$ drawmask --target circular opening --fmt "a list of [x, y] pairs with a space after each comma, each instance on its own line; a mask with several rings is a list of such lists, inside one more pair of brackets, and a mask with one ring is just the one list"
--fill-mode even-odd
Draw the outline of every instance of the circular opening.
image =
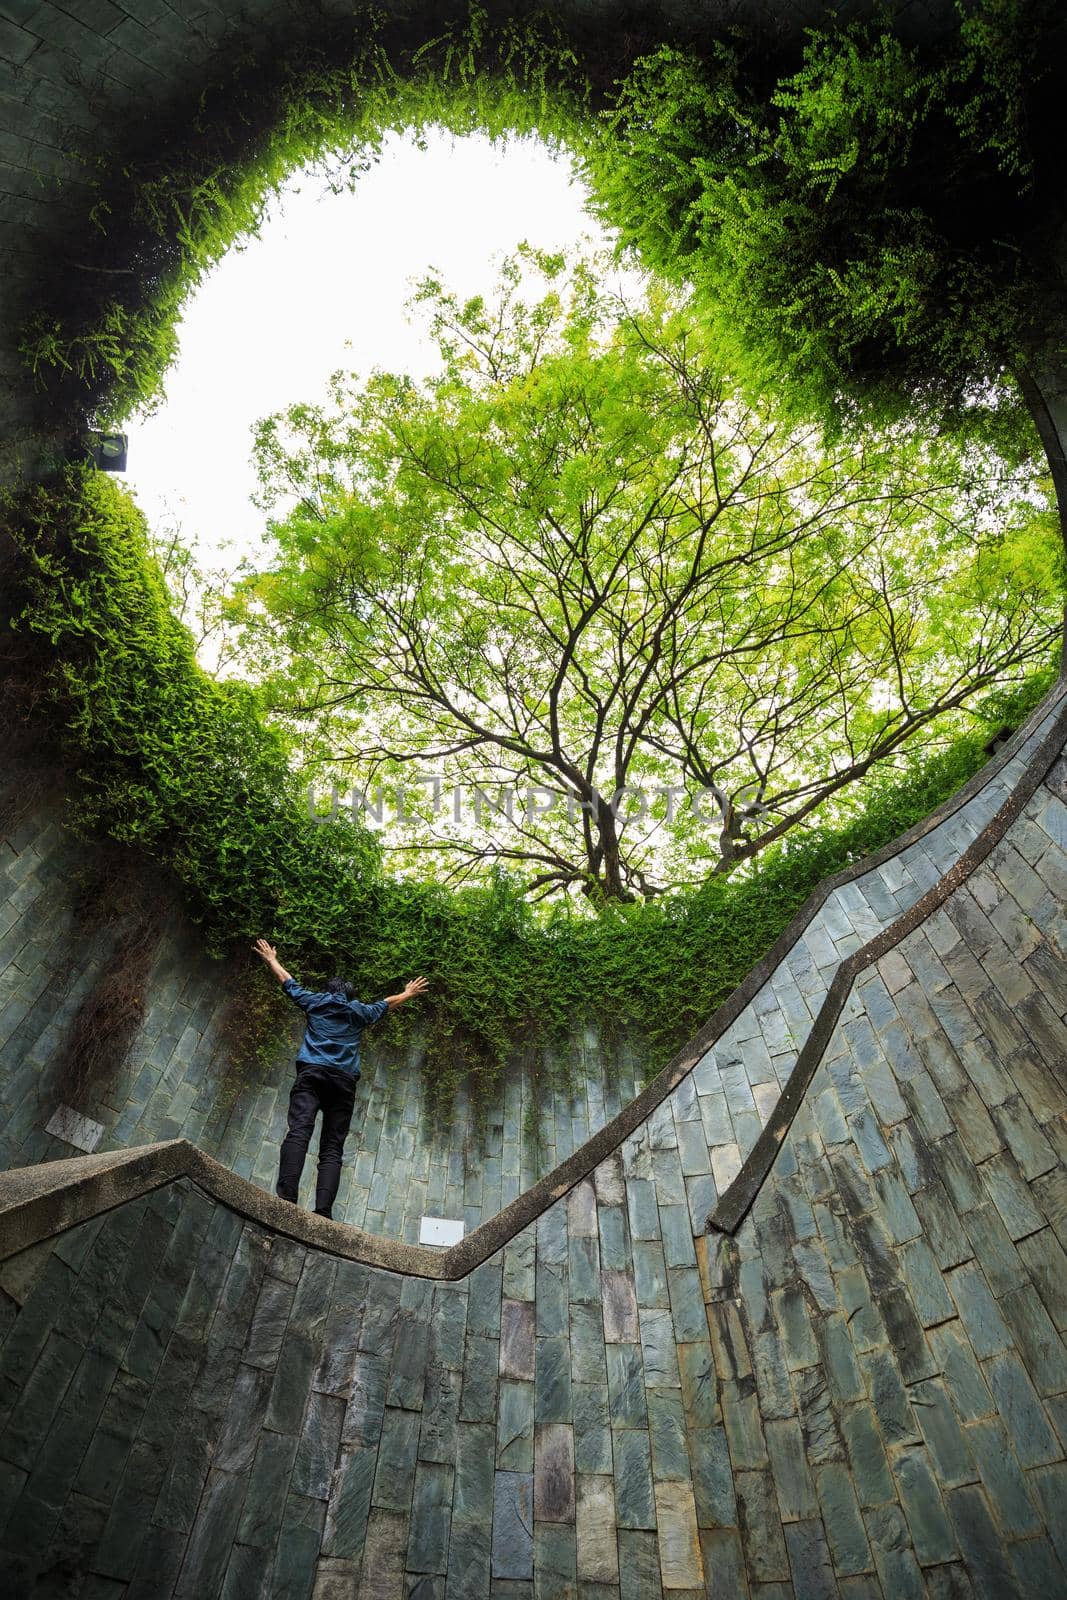
[[[129, 513], [96, 482], [80, 486], [70, 518], [80, 534], [72, 572], [104, 574], [92, 603], [110, 609], [104, 636], [120, 636], [143, 651], [134, 672], [110, 678], [117, 697], [92, 723], [79, 722], [89, 671], [62, 680], [64, 730], [91, 727], [98, 815], [177, 866], [214, 919], [218, 937], [268, 917], [315, 960], [328, 948], [331, 968], [349, 952], [372, 981], [414, 949], [451, 958], [441, 1040], [462, 1038], [455, 1061], [497, 1064], [536, 1011], [564, 1026], [593, 994], [604, 1018], [652, 1020], [650, 1062], [657, 1065], [732, 986], [819, 878], [918, 818], [981, 759], [984, 739], [1021, 711], [1006, 701], [961, 745], [833, 835], [809, 833], [803, 848], [781, 848], [770, 873], [708, 876], [693, 896], [643, 896], [660, 885], [625, 880], [613, 855], [610, 820], [596, 809], [617, 792], [598, 781], [595, 795], [575, 796], [600, 852], [595, 869], [575, 881], [592, 890], [546, 932], [511, 879], [497, 872], [487, 888], [453, 899], [382, 873], [377, 835], [359, 823], [326, 828], [303, 812], [284, 743], [262, 722], [262, 691], [215, 685], [197, 675], [142, 555]], [[584, 106], [573, 85], [611, 83], [603, 59], [575, 74], [558, 39], [540, 40], [520, 60], [497, 40], [493, 72], [479, 73], [481, 41], [457, 57], [454, 37], [440, 45], [428, 76], [410, 53], [399, 76], [373, 36], [344, 84], [329, 64], [239, 75], [229, 112], [216, 88], [185, 141], [162, 162], [151, 150], [102, 180], [94, 216], [104, 226], [78, 295], [65, 285], [72, 320], [59, 325], [49, 310], [26, 334], [28, 359], [62, 374], [54, 398], [61, 413], [74, 394], [109, 423], [155, 392], [173, 351], [173, 320], [191, 285], [259, 217], [266, 193], [309, 152], [336, 162], [399, 125], [541, 129], [555, 138], [582, 137], [606, 97], [618, 100], [610, 170], [601, 170], [602, 192], [629, 234], [641, 231], [634, 195], [659, 222], [682, 206], [682, 264], [688, 268], [709, 243], [672, 183], [696, 170], [678, 152], [691, 135], [719, 156], [706, 59], [669, 80], [678, 58], [634, 72], [630, 100], [597, 90]], [[908, 582], [926, 587], [912, 560], [916, 546], [931, 552], [930, 516], [955, 532], [936, 548], [952, 582], [966, 569], [963, 505], [970, 531], [1003, 509], [982, 475], [980, 445], [926, 437], [897, 421], [862, 447], [892, 457], [917, 505], [932, 458], [957, 450], [952, 475], [972, 497], [947, 516], [926, 506], [899, 558], [901, 624], [915, 623]], [[939, 604], [940, 643], [927, 649], [927, 667], [981, 603], [1028, 588], [1035, 664], [1043, 626], [1050, 643], [1057, 574], [1027, 492], [1010, 491], [1018, 518], [959, 606], [957, 594]], [[689, 836], [703, 865], [745, 865], [752, 836], [774, 812], [758, 767], [745, 781], [703, 783], [720, 837]], [[802, 603], [822, 606], [835, 626], [844, 613], [839, 592], [860, 575], [828, 522]], [[501, 652], [500, 605], [476, 584], [464, 590], [468, 651]], [[822, 61], [818, 39], [804, 61], [792, 45], [778, 65], [793, 95], [840, 81], [841, 55]], [[790, 697], [814, 658], [799, 633], [777, 679], [777, 701]], [[769, 492], [770, 503], [830, 505], [810, 475]], [[880, 660], [878, 686], [865, 711], [876, 722], [892, 694], [913, 698]], [[354, 624], [368, 621], [367, 571], [359, 570], [349, 609]], [[139, 748], [117, 756], [107, 717], [138, 731]], [[647, 228], [648, 258], [665, 266], [666, 232]], [[657, 563], [645, 561], [627, 597], [655, 588]], [[693, 313], [676, 283], [677, 316], [708, 314], [707, 283]], [[315, 863], [309, 887], [296, 893], [302, 851]], [[763, 594], [787, 581], [785, 551]], [[282, 814], [293, 837], [271, 856]], [[73, 623], [60, 607], [49, 620], [61, 636]], [[841, 173], [818, 197], [826, 206], [845, 181]], [[777, 421], [780, 441], [798, 426], [788, 414]], [[757, 170], [730, 146], [737, 173]], [[873, 597], [879, 570], [872, 554], [867, 593]], [[303, 650], [304, 668], [321, 655], [311, 640]], [[734, 290], [761, 287], [737, 271]], [[837, 437], [829, 457], [858, 447]], [[147, 792], [153, 815], [133, 820]], [[126, 295], [109, 274], [135, 278]], [[713, 753], [718, 727], [700, 728]], [[623, 50], [642, 55], [654, 38]], [[795, 756], [793, 787], [805, 787]], [[337, 94], [338, 115], [322, 109]]]

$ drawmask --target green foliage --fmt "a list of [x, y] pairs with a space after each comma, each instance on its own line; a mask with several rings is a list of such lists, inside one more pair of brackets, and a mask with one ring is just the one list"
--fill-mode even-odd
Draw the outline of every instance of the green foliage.
[[557, 149], [582, 118], [585, 92], [573, 53], [546, 12], [491, 22], [484, 8], [473, 2], [463, 14], [438, 20], [436, 36], [427, 40], [419, 28], [372, 5], [357, 6], [344, 23], [319, 27], [317, 42], [273, 50], [268, 36], [255, 56], [204, 85], [193, 103], [173, 109], [173, 126], [156, 126], [151, 153], [131, 156], [121, 168], [87, 149], [80, 154], [82, 180], [91, 194], [90, 225], [78, 247], [82, 259], [41, 284], [41, 306], [22, 331], [21, 354], [53, 412], [91, 414], [101, 425], [120, 421], [136, 408], [156, 405], [177, 348], [175, 323], [184, 299], [225, 252], [257, 235], [272, 198], [296, 170], [322, 172], [336, 190], [353, 186], [375, 160], [389, 131], [444, 126], [458, 135], [480, 129], [495, 137], [533, 132]]
[[343, 910], [359, 922], [364, 900], [379, 879], [378, 853], [370, 833], [356, 826], [318, 827], [301, 808], [280, 735], [264, 728], [248, 685], [213, 681], [197, 667], [188, 633], [172, 615], [167, 590], [148, 552], [145, 522], [129, 497], [107, 476], [77, 467], [58, 480], [5, 500], [3, 534], [20, 558], [13, 623], [52, 647], [46, 681], [78, 779], [77, 823], [89, 833], [99, 829], [173, 866], [189, 887], [211, 928], [242, 932], [270, 922], [284, 939], [299, 927], [314, 939], [341, 909], [337, 882], [347, 874], [361, 886], [356, 902], [346, 894]]
[[[1062, 632], [1063, 543], [1044, 510], [1035, 471], [1011, 471], [991, 452], [910, 426], [864, 430], [826, 450], [815, 429], [784, 426], [770, 406], [744, 407], [685, 297], [653, 284], [623, 307], [603, 285], [610, 263], [523, 250], [505, 263], [496, 294], [463, 302], [433, 279], [418, 289], [441, 359], [434, 378], [418, 385], [402, 375], [336, 376], [328, 404], [298, 404], [261, 424], [256, 440], [264, 507], [279, 507], [268, 571], [248, 576], [245, 654], [277, 713], [295, 719], [304, 753], [361, 793], [382, 781], [405, 791], [411, 824], [391, 826], [387, 864], [459, 882], [504, 861], [537, 896], [577, 890], [594, 900], [654, 895], [753, 857], [799, 825], [860, 806], [872, 773], [908, 745], [915, 761], [962, 726], [961, 707], [992, 683], [1021, 678]], [[416, 770], [513, 805], [506, 822], [457, 819], [410, 776]]]
[[[187, 103], [163, 107], [149, 147], [133, 151], [121, 167], [87, 147], [79, 155], [88, 221], [76, 249], [43, 261], [39, 309], [23, 330], [21, 352], [54, 415], [112, 423], [157, 400], [176, 349], [174, 323], [186, 295], [226, 250], [255, 236], [276, 190], [300, 167], [321, 170], [337, 188], [356, 183], [392, 129], [485, 129], [495, 136], [536, 132], [554, 146], [581, 149], [603, 216], [653, 266], [693, 279], [724, 362], [757, 393], [771, 386], [792, 397], [796, 414], [849, 419], [858, 403], [884, 412], [902, 405], [985, 413], [975, 389], [1041, 344], [1057, 311], [1036, 260], [1048, 261], [1047, 205], [1035, 205], [1035, 177], [1056, 181], [1062, 54], [1054, 0], [958, 0], [958, 25], [922, 47], [886, 19], [809, 31], [802, 59], [765, 37], [724, 35], [698, 52], [668, 45], [632, 61], [647, 35], [567, 32], [548, 10], [490, 19], [483, 6], [445, 8], [435, 26], [418, 7], [401, 17], [366, 4], [297, 43], [270, 39], [223, 69]], [[604, 123], [597, 134], [589, 109], [608, 98]]]
[[[745, 878], [713, 879], [696, 891], [577, 917], [564, 908], [538, 920], [506, 873], [464, 892], [385, 880], [372, 838], [351, 825], [317, 826], [306, 814], [285, 738], [266, 724], [252, 689], [207, 679], [172, 611], [137, 512], [109, 480], [75, 470], [2, 506], [21, 668], [35, 736], [51, 731], [67, 753], [79, 825], [136, 845], [176, 873], [213, 949], [251, 963], [247, 942], [267, 933], [307, 982], [344, 969], [366, 994], [382, 993], [421, 969], [430, 975], [428, 1072], [444, 1102], [462, 1074], [485, 1099], [517, 1043], [562, 1045], [580, 1017], [642, 1034], [651, 1076], [766, 950], [821, 877], [917, 822], [982, 764], [984, 741], [1023, 705], [976, 714], [976, 731], [904, 781], [886, 779], [861, 820], [782, 845]], [[722, 48], [701, 60], [668, 52], [638, 64], [588, 162], [607, 215], [653, 264], [694, 278], [721, 356], [757, 388], [768, 379], [802, 411], [847, 416], [846, 381], [879, 405], [967, 400], [974, 376], [996, 376], [1035, 332], [1023, 309], [1036, 286], [1020, 263], [1033, 230], [1028, 187], [1035, 135], [1033, 87], [1042, 78], [1032, 48], [1045, 11], [1020, 0], [986, 0], [967, 8], [955, 43], [938, 67], [886, 31], [843, 29], [835, 42], [813, 35], [805, 59], [769, 73], [765, 52]], [[317, 165], [339, 186], [355, 180], [393, 127], [530, 132], [574, 146], [587, 135], [587, 81], [608, 82], [607, 59], [625, 61], [630, 39], [609, 40], [594, 71], [542, 16], [491, 27], [477, 6], [427, 43], [414, 24], [365, 6], [351, 14], [344, 47], [316, 15], [319, 43], [279, 50], [265, 35], [254, 59], [223, 73], [189, 104], [166, 106], [145, 147], [117, 170], [87, 152], [82, 176], [93, 198], [79, 261], [58, 252], [21, 346], [55, 425], [113, 421], [158, 399], [175, 350], [174, 322], [185, 296], [229, 247], [256, 234], [271, 196], [298, 166]], [[253, 998], [234, 1013], [258, 1050], [270, 1035], [276, 998], [254, 967]], [[1052, 669], [1025, 691], [1034, 699]]]
[[[34, 712], [37, 736], [54, 732], [73, 772], [74, 815], [80, 826], [135, 845], [176, 874], [214, 952], [232, 952], [235, 972], [255, 961], [247, 947], [257, 934], [270, 936], [305, 982], [344, 970], [369, 997], [388, 992], [419, 970], [431, 977], [431, 993], [417, 1017], [395, 1019], [390, 1032], [426, 1025], [429, 1087], [444, 1107], [461, 1078], [484, 1105], [515, 1050], [544, 1044], [562, 1053], [581, 1019], [597, 1022], [608, 1041], [626, 1030], [642, 1039], [647, 1076], [658, 1071], [763, 954], [821, 878], [885, 843], [923, 817], [982, 764], [989, 734], [1024, 716], [1056, 675], [1053, 665], [975, 722], [975, 731], [905, 780], [884, 781], [863, 817], [842, 831], [823, 830], [781, 847], [747, 878], [711, 878], [698, 890], [644, 904], [608, 906], [598, 917], [572, 915], [565, 907], [539, 919], [505, 873], [453, 895], [441, 887], [384, 880], [372, 839], [347, 822], [318, 827], [307, 815], [279, 735], [265, 726], [249, 688], [211, 681], [197, 668], [189, 636], [172, 615], [140, 514], [115, 482], [88, 469], [69, 469], [63, 476], [6, 499], [0, 529], [14, 627], [36, 644], [43, 699]], [[279, 1013], [255, 976], [230, 1021], [248, 1056], [262, 1050]]]
[[1058, 120], [1056, 8], [1049, 0], [960, 0], [957, 27], [923, 46], [896, 29], [888, 16], [808, 32], [801, 62], [772, 55], [764, 41], [721, 42], [702, 56], [665, 47], [637, 62], [605, 119], [603, 136], [586, 147], [586, 168], [603, 214], [652, 265], [692, 280], [725, 362], [758, 392], [777, 386], [793, 398], [797, 412], [847, 422], [859, 404], [882, 415], [922, 405], [938, 420], [973, 406], [982, 381], [999, 381], [1006, 367], [1028, 360], [1048, 336], [1049, 282], [1055, 281], [1044, 241], [1033, 189], [1035, 163]]

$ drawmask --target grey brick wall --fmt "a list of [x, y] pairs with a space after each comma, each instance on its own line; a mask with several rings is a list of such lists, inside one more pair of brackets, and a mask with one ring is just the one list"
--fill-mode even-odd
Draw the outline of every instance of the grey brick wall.
[[[1050, 1597], [1067, 1591], [1067, 1135], [1065, 1131], [1067, 811], [1062, 771], [1039, 792], [999, 848], [942, 909], [856, 985], [769, 1179], [734, 1241], [703, 1234], [705, 1213], [756, 1139], [840, 957], [893, 920], [951, 865], [1009, 788], [1018, 765], [934, 834], [832, 899], [734, 1027], [624, 1146], [464, 1283], [433, 1285], [320, 1255], [244, 1222], [187, 1183], [174, 1184], [7, 1261], [0, 1270], [0, 1569], [9, 1593], [125, 1600], [273, 1594], [322, 1600], [692, 1600], [707, 1597]], [[86, 206], [70, 161], [71, 129], [120, 161], [125, 139], [228, 49], [284, 18], [294, 35], [348, 9], [170, 0], [0, 0], [0, 475], [36, 465], [43, 443], [15, 348], [43, 252], [73, 253]], [[44, 1131], [57, 1099], [56, 1045], [109, 955], [105, 938], [74, 935], [70, 878], [80, 853], [53, 813], [41, 812], [0, 847], [0, 1161], [38, 1162], [71, 1153]], [[220, 977], [179, 924], [153, 970], [146, 1025], [122, 1070], [86, 1111], [115, 1145], [183, 1131], [257, 1181], [270, 1183], [285, 1077], [235, 1086], [216, 1051]], [[521, 1156], [522, 1082], [510, 1086], [487, 1149], [475, 1149], [463, 1127], [439, 1144], [419, 1121], [414, 1062], [390, 1080], [368, 1073], [363, 1130], [341, 1195], [350, 1220], [410, 1236], [407, 1195], [480, 1221], [538, 1170]], [[594, 1075], [583, 1102], [551, 1106], [549, 1166], [618, 1103]]]
[[[292, 1032], [275, 1059], [243, 1079], [235, 1073], [218, 1036], [226, 997], [227, 967], [204, 957], [196, 933], [174, 904], [146, 989], [144, 1022], [121, 1065], [86, 1093], [71, 1093], [60, 1072], [61, 1046], [78, 1008], [100, 975], [111, 949], [112, 936], [102, 931], [75, 939], [71, 917], [83, 849], [62, 822], [62, 802], [56, 798], [27, 819], [0, 846], [0, 1170], [73, 1155], [73, 1145], [46, 1132], [57, 1106], [66, 1105], [104, 1128], [98, 1149], [120, 1148], [178, 1136], [188, 1138], [244, 1176], [272, 1192], [302, 1019], [294, 1008]], [[500, 1099], [480, 1126], [462, 1095], [447, 1128], [425, 1109], [421, 1057], [417, 1049], [401, 1059], [388, 1048], [388, 1022], [363, 1040], [363, 1068], [335, 1218], [415, 1243], [423, 1214], [461, 1219], [472, 1230], [603, 1127], [641, 1087], [639, 1067], [630, 1057], [606, 1063], [593, 1034], [576, 1043], [578, 1085], [573, 1092], [554, 1091], [516, 1067], [508, 1076]], [[305, 1171], [301, 1203], [314, 1204], [314, 1148]], [[533, 1099], [538, 1105], [539, 1138], [534, 1143], [524, 1133]]]
[[[78, 1007], [101, 972], [111, 945], [103, 934], [71, 942], [71, 904], [82, 850], [62, 824], [62, 803], [55, 800], [0, 844], [0, 1169], [71, 1155], [73, 1146], [45, 1131], [58, 1105], [67, 1104], [105, 1129], [97, 1149], [120, 1148], [181, 1135], [267, 1190], [273, 1189], [301, 1020], [274, 1060], [240, 1080], [220, 1047], [219, 1026], [225, 1001], [226, 968], [204, 958], [195, 932], [175, 909], [148, 982], [144, 1024], [121, 1065], [87, 1095], [69, 1095], [58, 1072], [59, 1048]], [[386, 1033], [365, 1035], [364, 1070], [334, 1217], [379, 1233], [416, 1243], [423, 1214], [461, 1218], [470, 1231], [553, 1168], [615, 1115], [641, 1087], [640, 1063], [631, 1052], [606, 1061], [593, 1035], [575, 1044], [583, 1064], [576, 1091], [548, 1094], [516, 1067], [480, 1131], [462, 1098], [449, 1128], [425, 1113], [419, 1052], [399, 1061], [385, 1048]], [[655, 1126], [679, 1122], [685, 1192], [695, 1230], [741, 1165], [773, 1110], [841, 960], [899, 917], [946, 872], [1003, 802], [1055, 713], [1051, 706], [1017, 754], [944, 821], [877, 868], [834, 891], [741, 1015], [656, 1114]], [[540, 1141], [533, 1146], [522, 1133], [533, 1098], [540, 1108]], [[313, 1204], [314, 1154], [305, 1168], [301, 1202]], [[1060, 910], [1044, 906], [1045, 925]], [[856, 1038], [861, 1060], [870, 1041]]]
[[463, 1282], [435, 1284], [328, 1257], [245, 1222], [183, 1179], [7, 1260], [0, 1270], [0, 1562], [13, 1591], [137, 1597], [279, 1595], [348, 1600], [619, 1600], [784, 1597], [1052, 1597], [1067, 1589], [1067, 929], [1060, 911], [1067, 886], [1067, 761], [1062, 762], [979, 870], [856, 984], [766, 1185], [734, 1239], [701, 1232], [687, 1185], [715, 1182], [705, 1101], [748, 1104], [737, 1077], [708, 1084], [712, 1051], [680, 1093], [582, 1181]]

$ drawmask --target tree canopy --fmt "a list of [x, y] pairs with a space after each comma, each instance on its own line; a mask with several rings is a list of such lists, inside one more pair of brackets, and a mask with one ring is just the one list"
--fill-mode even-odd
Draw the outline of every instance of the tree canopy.
[[[713, 336], [686, 297], [650, 283], [629, 307], [605, 283], [605, 264], [525, 251], [505, 263], [497, 297], [462, 302], [432, 277], [417, 292], [440, 352], [440, 372], [424, 384], [381, 371], [364, 381], [338, 374], [327, 405], [296, 405], [262, 423], [256, 443], [264, 506], [271, 510], [272, 565], [243, 583], [240, 604], [269, 702], [299, 730], [306, 771], [406, 784], [408, 820], [384, 841], [418, 872], [460, 881], [492, 862], [509, 867], [532, 895], [578, 889], [596, 900], [648, 897], [754, 857], [909, 749], [930, 751], [978, 690], [1018, 680], [1052, 650], [1062, 621], [1060, 547], [1031, 469], [1013, 469], [987, 451], [901, 424], [824, 445], [818, 431], [748, 407], [724, 373]], [[475, 823], [422, 786], [430, 774], [474, 797]]]

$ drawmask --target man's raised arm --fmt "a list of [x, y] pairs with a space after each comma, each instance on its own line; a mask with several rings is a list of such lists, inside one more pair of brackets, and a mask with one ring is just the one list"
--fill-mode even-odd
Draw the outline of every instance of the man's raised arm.
[[406, 1001], [422, 993], [427, 988], [427, 980], [420, 976], [409, 982], [402, 991], [397, 994], [386, 997], [386, 1004], [390, 1011], [394, 1009]]
[[261, 957], [279, 982], [284, 983], [291, 980], [291, 974], [285, 970], [277, 958], [276, 949], [261, 937], [252, 948]]

